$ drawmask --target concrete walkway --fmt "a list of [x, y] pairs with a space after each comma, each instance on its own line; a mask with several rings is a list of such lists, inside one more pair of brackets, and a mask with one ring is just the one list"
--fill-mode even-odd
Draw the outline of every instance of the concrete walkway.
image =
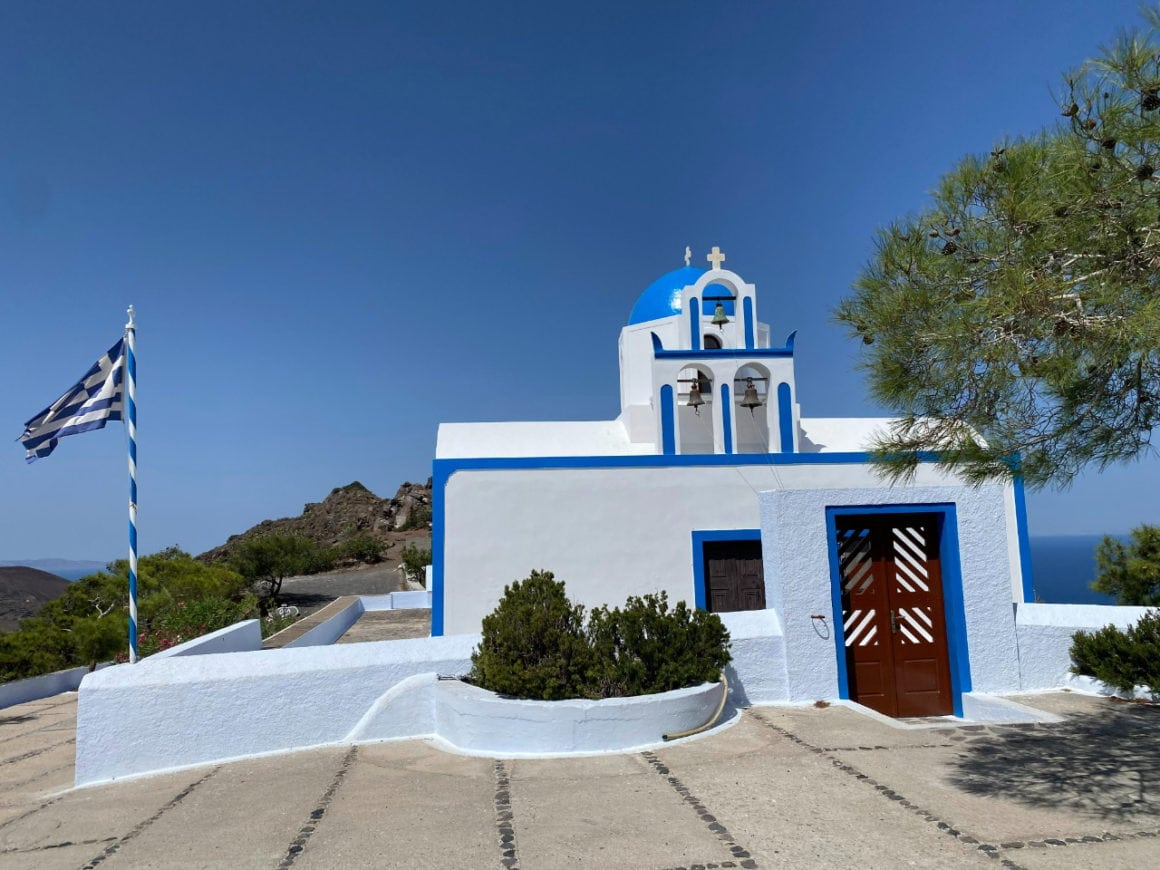
[[72, 791], [76, 696], [64, 695], [0, 711], [0, 868], [188, 867], [259, 868], [409, 867], [452, 868], [901, 867], [1153, 868], [1160, 853], [1160, 709], [1065, 693], [1023, 700], [1068, 718], [1055, 725], [895, 728], [847, 708], [754, 708], [723, 733], [643, 753], [567, 760], [495, 760], [449, 755], [421, 741], [330, 748], [213, 766]]

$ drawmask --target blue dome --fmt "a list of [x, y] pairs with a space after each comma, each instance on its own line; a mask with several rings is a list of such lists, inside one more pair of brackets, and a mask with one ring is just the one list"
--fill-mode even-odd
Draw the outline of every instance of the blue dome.
[[667, 273], [654, 281], [641, 293], [633, 307], [628, 321], [630, 325], [673, 316], [681, 313], [682, 307], [681, 291], [685, 286], [695, 283], [707, 270], [692, 266], [686, 266]]

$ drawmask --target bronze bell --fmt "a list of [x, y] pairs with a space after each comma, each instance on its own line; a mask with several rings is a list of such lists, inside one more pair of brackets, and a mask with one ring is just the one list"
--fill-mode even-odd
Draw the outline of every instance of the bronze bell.
[[699, 380], [694, 380], [690, 385], [689, 396], [687, 402], [687, 406], [694, 409], [695, 414], [699, 416], [701, 406], [705, 404], [701, 394]]
[[723, 325], [730, 322], [727, 316], [724, 308], [722, 302], [717, 302], [712, 318], [711, 323], [719, 328], [723, 328]]
[[763, 404], [758, 394], [752, 378], [747, 378], [746, 388], [741, 402], [741, 406], [749, 409], [752, 415], [756, 407], [760, 407]]

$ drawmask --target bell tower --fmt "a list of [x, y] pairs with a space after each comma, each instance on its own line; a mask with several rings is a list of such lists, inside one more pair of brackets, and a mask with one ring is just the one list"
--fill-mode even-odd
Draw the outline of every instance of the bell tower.
[[799, 414], [793, 368], [794, 334], [790, 335], [783, 347], [771, 347], [769, 326], [757, 320], [757, 288], [723, 265], [727, 256], [715, 245], [706, 258], [709, 269], [693, 268], [686, 248], [686, 266], [660, 277], [641, 294], [620, 337], [621, 393], [621, 420], [632, 442], [664, 455], [790, 453], [800, 450]]

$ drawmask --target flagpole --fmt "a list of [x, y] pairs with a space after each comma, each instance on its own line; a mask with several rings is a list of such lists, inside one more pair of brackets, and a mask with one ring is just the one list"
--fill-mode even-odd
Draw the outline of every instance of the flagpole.
[[130, 489], [129, 514], [129, 663], [137, 662], [137, 503], [136, 464], [136, 416], [135, 393], [135, 309], [131, 306], [127, 309], [128, 319], [126, 326], [126, 373], [127, 405], [128, 463]]

